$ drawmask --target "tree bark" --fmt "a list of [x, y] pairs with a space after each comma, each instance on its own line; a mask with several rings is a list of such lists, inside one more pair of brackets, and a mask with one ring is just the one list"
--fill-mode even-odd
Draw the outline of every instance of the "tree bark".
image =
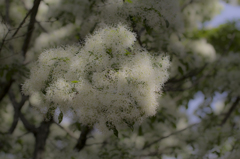
[[37, 133], [33, 134], [35, 135], [35, 147], [33, 155], [33, 159], [43, 159], [44, 155], [44, 150], [46, 143], [46, 141], [48, 137], [50, 131], [50, 127], [53, 122], [52, 118], [50, 121], [43, 121], [38, 129]]
[[80, 136], [74, 149], [79, 152], [80, 151], [85, 147], [88, 133], [92, 130], [87, 126], [83, 126], [82, 125], [81, 130], [82, 128]]
[[9, 80], [11, 81], [4, 83], [0, 83], [1, 86], [0, 87], [1, 88], [0, 91], [0, 103], [2, 100], [8, 92], [13, 82], [13, 80]]
[[27, 52], [28, 48], [31, 38], [34, 28], [34, 25], [36, 21], [36, 17], [38, 10], [41, 0], [34, 0], [34, 4], [31, 10], [31, 13], [30, 22], [28, 26], [27, 32], [27, 36], [26, 36], [22, 49], [23, 56], [25, 57], [25, 56]]

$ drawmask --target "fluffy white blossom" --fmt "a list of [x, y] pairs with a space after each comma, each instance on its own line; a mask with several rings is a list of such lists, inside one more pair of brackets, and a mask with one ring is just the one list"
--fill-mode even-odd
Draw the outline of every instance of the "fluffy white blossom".
[[223, 8], [221, 3], [219, 3], [219, 0], [194, 0], [193, 3], [190, 4], [185, 7], [187, 8], [184, 8], [183, 13], [185, 21], [185, 25], [186, 29], [188, 29], [198, 27], [202, 24], [201, 23], [208, 21], [218, 14], [221, 10]]
[[197, 40], [190, 42], [189, 47], [195, 54], [199, 56], [207, 62], [213, 62], [216, 58], [216, 52], [214, 48], [211, 44], [207, 43], [206, 39], [199, 39], [201, 40]]
[[37, 51], [42, 51], [42, 49], [47, 48], [50, 46], [54, 46], [63, 43], [62, 41], [66, 41], [70, 38], [67, 37], [73, 32], [74, 26], [71, 24], [68, 25], [63, 27], [59, 29], [55, 30], [50, 33], [43, 33], [36, 39], [34, 48], [36, 52]]
[[141, 122], [145, 117], [154, 115], [158, 106], [157, 98], [160, 96], [162, 87], [168, 76], [167, 70], [169, 66], [169, 61], [167, 56], [162, 55], [155, 57], [151, 55], [143, 48], [135, 44], [136, 39], [135, 34], [130, 31], [126, 26], [120, 24], [115, 27], [105, 27], [97, 31], [92, 35], [87, 38], [83, 46], [73, 46], [61, 47], [44, 51], [40, 56], [35, 66], [31, 71], [30, 79], [27, 80], [23, 86], [23, 90], [26, 95], [30, 95], [41, 94], [44, 102], [41, 107], [57, 107], [65, 113], [71, 108], [81, 123], [91, 125], [98, 123], [99, 129], [103, 130], [107, 122], [107, 127], [112, 127], [137, 122]]
[[[115, 23], [119, 21], [128, 23], [127, 22], [126, 20], [130, 18], [132, 16], [136, 18], [133, 21], [145, 23], [151, 27], [153, 28], [157, 27], [159, 29], [163, 27], [161, 26], [168, 27], [170, 26], [176, 29], [182, 29], [182, 24], [180, 14], [179, 15], [180, 10], [179, 3], [174, 0], [147, 0], [149, 1], [143, 0], [132, 0], [123, 2], [122, 0], [107, 0], [104, 4], [104, 5], [99, 6], [98, 10], [101, 12], [101, 20], [107, 23]], [[169, 13], [169, 10], [171, 10], [171, 13]]]

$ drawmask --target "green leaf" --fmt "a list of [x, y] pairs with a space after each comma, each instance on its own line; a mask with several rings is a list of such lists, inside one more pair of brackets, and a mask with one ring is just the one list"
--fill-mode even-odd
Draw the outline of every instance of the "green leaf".
[[145, 11], [153, 11], [158, 14], [158, 16], [164, 19], [167, 29], [170, 25], [169, 21], [164, 17], [162, 15], [159, 11], [153, 8], [144, 8]]
[[168, 21], [169, 20], [164, 19], [166, 24], [166, 27], [169, 28], [170, 24]]
[[110, 66], [116, 71], [120, 70], [119, 69], [119, 63], [114, 63]]
[[103, 87], [100, 87], [96, 89], [100, 90], [99, 91], [103, 90]]
[[18, 143], [22, 146], [23, 146], [23, 141], [20, 139], [18, 139], [17, 142]]
[[134, 127], [133, 127], [135, 123], [134, 122], [130, 122], [124, 119], [123, 120], [132, 131], [134, 130]]
[[0, 77], [3, 77], [4, 73], [4, 70], [2, 68], [0, 71]]
[[118, 137], [118, 129], [117, 131], [116, 127], [115, 127], [112, 129], [115, 136]]
[[74, 80], [76, 81], [71, 81], [71, 83], [78, 83], [80, 81], [78, 81]]
[[138, 133], [139, 136], [142, 136], [143, 135], [142, 128], [143, 127], [139, 126]]
[[132, 3], [132, 0], [125, 0], [126, 2], [131, 3]]
[[106, 52], [109, 56], [110, 55], [111, 58], [113, 58], [112, 49], [110, 47], [109, 50], [108, 48]]
[[52, 58], [52, 60], [57, 60], [62, 61], [67, 63], [70, 59], [66, 57], [62, 57], [58, 58]]
[[133, 54], [127, 50], [124, 51], [126, 51], [125, 54], [127, 56]]
[[6, 80], [9, 81], [11, 80], [12, 75], [12, 71], [8, 71], [6, 75]]
[[183, 70], [179, 65], [178, 70], [183, 76]]
[[127, 79], [128, 84], [129, 84], [133, 82], [133, 79], [129, 77], [125, 77], [126, 81]]
[[82, 124], [78, 122], [76, 122], [75, 125], [77, 129], [77, 130], [81, 131], [82, 130], [81, 127], [82, 129]]
[[215, 152], [211, 152], [217, 155], [219, 157], [221, 157], [221, 153], [217, 151], [213, 151]]
[[156, 121], [157, 117], [155, 116], [151, 116], [153, 117], [149, 117], [149, 118], [152, 124], [153, 123]]
[[157, 68], [160, 67], [162, 67], [162, 64], [160, 63], [153, 63], [153, 66]]
[[115, 126], [115, 125], [112, 124], [112, 122], [108, 122], [107, 120], [106, 125], [109, 130], [113, 130], [114, 135], [117, 137], [118, 137], [118, 131]]
[[63, 119], [63, 115], [62, 110], [58, 117], [59, 125], [61, 123]]
[[176, 129], [177, 127], [176, 123], [172, 122], [169, 123]]
[[55, 111], [56, 107], [51, 107], [48, 109], [48, 113], [47, 111], [46, 117], [47, 119], [51, 119]]
[[143, 24], [146, 30], [149, 35], [152, 33], [153, 30], [154, 29], [147, 24], [147, 21], [148, 20], [144, 19]]

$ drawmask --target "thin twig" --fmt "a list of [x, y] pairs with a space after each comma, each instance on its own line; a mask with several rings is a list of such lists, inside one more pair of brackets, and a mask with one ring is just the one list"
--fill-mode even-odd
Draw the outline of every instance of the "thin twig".
[[225, 116], [221, 123], [221, 126], [223, 126], [231, 115], [232, 113], [236, 108], [237, 107], [240, 100], [240, 97], [237, 97], [236, 101], [234, 102]]
[[13, 80], [9, 80], [11, 81], [4, 83], [0, 83], [1, 85], [0, 89], [1, 87], [0, 96], [0, 103], [2, 100], [8, 92], [13, 82]]
[[2, 40], [2, 42], [0, 48], [0, 53], [1, 53], [3, 46], [6, 40], [5, 40], [7, 37], [10, 31], [9, 29], [8, 32], [7, 32]]
[[21, 119], [23, 124], [26, 129], [27, 130], [33, 133], [35, 133], [37, 131], [35, 127], [36, 126], [34, 126], [27, 121], [27, 120], [21, 112], [21, 109], [28, 98], [29, 97], [27, 97], [23, 95], [22, 94], [22, 98], [20, 102], [19, 103], [17, 102], [14, 94], [11, 90], [10, 88], [9, 93], [9, 97], [12, 104], [14, 108], [14, 119], [12, 124], [8, 132], [11, 134], [13, 133], [18, 123], [18, 119], [20, 118]]
[[79, 139], [76, 137], [75, 136], [73, 133], [74, 132], [72, 132], [59, 124], [55, 122], [54, 123], [67, 133], [69, 136], [75, 139]]
[[191, 77], [198, 75], [200, 73], [206, 68], [207, 64], [204, 64], [202, 67], [192, 70], [186, 74], [181, 77], [182, 78], [176, 79], [176, 77], [174, 77], [170, 79], [166, 82], [166, 84], [169, 83], [176, 83], [184, 80]]
[[162, 140], [167, 138], [173, 135], [175, 135], [184, 131], [195, 126], [199, 124], [200, 123], [197, 123], [193, 124], [185, 128], [172, 133], [166, 136], [160, 138], [146, 145], [142, 148], [143, 150], [151, 146], [156, 143], [161, 141]]
[[18, 32], [22, 26], [25, 22], [28, 16], [31, 14], [32, 10], [33, 9], [29, 10], [28, 12], [18, 27], [12, 36], [12, 38], [15, 37], [15, 36]]
[[29, 46], [32, 35], [34, 29], [34, 25], [36, 20], [36, 17], [38, 10], [41, 0], [35, 0], [34, 3], [33, 8], [32, 6], [31, 13], [30, 22], [28, 26], [27, 36], [26, 36], [22, 49], [22, 53], [24, 57], [25, 57]]
[[6, 7], [5, 12], [5, 21], [9, 24], [10, 23], [9, 12], [10, 4], [10, 0], [5, 0], [5, 5], [6, 5], [5, 9]]
[[39, 21], [36, 21], [36, 22], [40, 28], [41, 28], [43, 32], [48, 33], [48, 31], [43, 27]]

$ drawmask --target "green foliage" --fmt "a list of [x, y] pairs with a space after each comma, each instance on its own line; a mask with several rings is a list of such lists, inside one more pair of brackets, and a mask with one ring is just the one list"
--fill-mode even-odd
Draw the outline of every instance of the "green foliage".
[[[197, 28], [199, 24], [211, 19], [219, 11], [217, 6], [218, 0], [202, 0], [197, 2], [185, 0], [141, 1], [125, 0], [120, 2], [104, 0], [97, 1], [93, 0], [64, 0], [58, 1], [41, 1], [33, 31], [29, 30], [33, 16], [32, 1], [12, 1], [0, 2], [0, 9], [2, 13], [0, 25], [0, 64], [0, 98], [0, 158], [34, 158], [32, 155], [35, 150], [45, 158], [68, 158], [72, 159], [85, 158], [120, 159], [149, 158], [153, 159], [158, 158], [209, 158], [209, 157], [234, 159], [239, 158], [240, 141], [239, 136], [239, 120], [240, 116], [239, 101], [239, 90], [240, 66], [238, 58], [240, 47], [240, 35], [239, 20], [221, 25], [215, 28]], [[71, 57], [56, 57], [57, 52], [46, 54], [50, 59], [50, 65], [46, 64], [46, 68], [51, 68], [50, 72], [37, 77], [32, 85], [32, 96], [23, 96], [21, 88], [24, 81], [29, 75], [29, 69], [38, 62], [34, 63], [43, 49], [50, 49], [59, 45], [80, 43], [79, 48], [68, 49], [64, 46], [60, 48], [77, 56]], [[85, 120], [107, 111], [111, 115], [117, 112], [106, 110], [119, 106], [118, 113], [122, 113], [126, 109], [141, 114], [137, 117], [126, 113], [126, 118], [117, 119], [124, 127], [119, 126], [114, 122], [103, 122], [108, 130], [100, 131], [102, 125], [98, 122], [88, 125], [89, 130], [85, 131], [86, 126], [76, 117], [81, 112]], [[145, 74], [140, 74], [146, 80], [140, 80], [128, 75], [136, 73], [121, 70], [128, 65], [133, 67], [134, 60], [129, 60], [128, 64], [122, 65], [119, 52], [115, 52], [116, 48], [121, 49], [122, 58], [133, 58], [138, 56], [137, 49], [141, 53], [147, 51], [151, 56], [151, 68], [139, 67], [135, 69], [146, 69]], [[106, 46], [102, 52], [106, 54], [106, 67], [98, 70], [107, 72], [103, 77], [112, 83], [114, 79], [107, 73], [114, 72], [116, 77], [123, 72], [123, 78], [118, 79], [115, 84], [122, 84], [108, 92], [103, 85], [96, 86], [94, 79], [98, 69], [92, 65], [102, 60], [102, 55], [97, 53], [102, 46]], [[143, 76], [149, 72], [149, 68], [165, 71], [165, 64], [152, 59], [158, 56], [169, 56], [172, 63], [167, 73], [156, 80], [170, 76], [168, 81], [150, 94], [144, 92], [148, 86], [152, 85], [151, 80], [157, 75]], [[75, 70], [74, 77], [64, 74], [66, 85], [62, 85], [48, 94], [59, 92], [57, 99], [62, 100], [64, 104], [61, 110], [59, 102], [55, 105], [48, 96], [47, 92], [54, 83], [54, 73], [59, 71], [68, 72], [70, 68]], [[124, 90], [122, 101], [107, 108], [107, 102], [102, 101], [90, 108], [86, 101], [96, 98], [97, 102], [108, 93], [109, 97], [118, 95], [120, 89]], [[113, 37], [104, 41], [98, 34], [102, 27], [115, 27], [122, 24], [129, 34], [119, 34], [120, 30], [111, 30], [111, 36], [116, 35], [120, 42]], [[74, 95], [83, 94], [87, 96], [89, 92], [79, 91], [76, 86], [82, 85], [85, 90], [100, 92], [102, 96], [96, 97], [95, 93], [89, 100], [83, 95], [81, 99]], [[198, 93], [204, 96], [194, 109], [190, 103], [198, 98]], [[210, 62], [209, 57], [209, 46], [216, 52], [216, 58]], [[150, 106], [158, 103], [159, 107], [142, 111], [145, 102]], [[79, 140], [83, 147], [80, 153], [73, 150]], [[43, 86], [40, 92], [35, 92], [42, 84], [39, 78], [44, 78]], [[1, 38], [7, 34], [3, 31], [6, 26], [9, 32], [5, 41]], [[26, 56], [21, 55], [24, 46], [28, 46]], [[82, 78], [78, 73], [82, 67], [86, 77]], [[192, 116], [198, 119], [198, 124], [192, 125]], [[82, 58], [86, 61], [71, 63], [76, 58]], [[206, 40], [205, 44], [191, 45], [201, 40]], [[227, 94], [225, 98], [217, 99], [219, 93]], [[135, 43], [125, 48], [121, 45], [128, 45], [130, 39]], [[78, 107], [85, 108], [80, 111], [72, 106], [77, 103]], [[58, 91], [67, 85], [68, 90], [64, 92]], [[156, 95], [161, 95], [160, 99], [150, 100]], [[128, 100], [127, 98], [130, 89], [134, 90]], [[148, 110], [151, 116], [144, 121]], [[51, 122], [50, 127], [43, 127], [47, 122]], [[89, 48], [84, 48], [85, 42], [89, 42]], [[90, 111], [89, 116], [84, 116], [85, 111]], [[55, 118], [55, 110], [61, 111]], [[86, 59], [81, 53], [86, 50]], [[81, 62], [90, 62], [83, 67]], [[140, 118], [137, 122], [128, 119]], [[45, 103], [49, 104], [50, 108], [46, 109]], [[100, 119], [110, 119], [103, 115]], [[138, 92], [132, 87], [140, 88]], [[36, 139], [42, 137], [41, 143]], [[17, 29], [16, 36], [12, 35]], [[24, 19], [30, 9], [28, 17]], [[224, 0], [228, 3], [233, 0]], [[74, 104], [72, 99], [77, 99]], [[37, 76], [39, 70], [35, 70]], [[41, 148], [37, 150], [39, 143]], [[146, 61], [142, 60], [143, 66]], [[138, 99], [129, 101], [136, 97]], [[67, 119], [68, 123], [62, 120]], [[101, 105], [102, 109], [98, 109]]]
[[113, 133], [117, 138], [118, 136], [118, 130], [117, 130], [115, 125], [114, 125], [110, 122], [106, 122], [106, 125], [108, 129], [113, 131]]
[[62, 111], [61, 111], [58, 117], [58, 119], [59, 125], [61, 123], [63, 119], [63, 115]]
[[233, 22], [224, 24], [223, 24], [216, 28], [199, 30], [195, 30], [194, 32], [190, 33], [189, 33], [185, 36], [192, 39], [206, 38], [208, 42], [212, 44], [216, 50], [217, 53], [223, 55], [229, 52], [237, 52], [240, 50], [240, 46], [238, 45], [240, 41], [240, 31], [238, 25], [238, 21]]

